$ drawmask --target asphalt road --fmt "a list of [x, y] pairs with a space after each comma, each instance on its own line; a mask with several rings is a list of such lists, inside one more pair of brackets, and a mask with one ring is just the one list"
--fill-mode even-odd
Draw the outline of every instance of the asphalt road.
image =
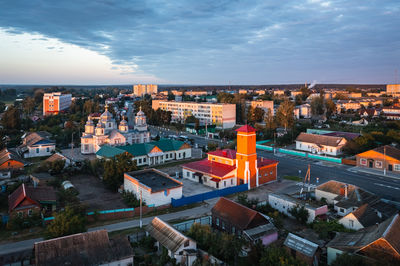
[[[283, 177], [281, 176], [288, 175], [299, 176], [304, 179], [308, 166], [310, 163], [311, 175], [311, 183], [314, 184], [320, 184], [330, 180], [335, 180], [355, 185], [368, 191], [379, 195], [381, 198], [393, 201], [400, 201], [400, 180], [393, 178], [358, 172], [348, 171], [353, 167], [332, 163], [327, 163], [316, 160], [304, 158], [300, 158], [284, 154], [279, 154], [275, 155], [271, 152], [257, 150], [258, 155], [266, 158], [278, 160], [279, 161], [278, 170], [278, 176]], [[319, 178], [319, 182], [317, 183], [317, 178]], [[301, 172], [299, 175], [299, 169]]]
[[221, 140], [215, 139], [205, 138], [205, 137], [192, 134], [182, 131], [177, 131], [169, 130], [165, 128], [152, 126], [149, 126], [149, 128], [151, 135], [160, 135], [160, 137], [168, 137], [168, 135], [174, 135], [178, 136], [183, 135], [195, 140], [193, 141], [201, 147], [202, 147], [208, 144], [209, 143], [217, 143], [221, 145], [221, 144], [226, 146], [227, 142]]

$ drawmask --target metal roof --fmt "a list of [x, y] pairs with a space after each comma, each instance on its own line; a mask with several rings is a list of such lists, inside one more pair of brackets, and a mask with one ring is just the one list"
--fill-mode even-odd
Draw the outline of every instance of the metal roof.
[[309, 257], [313, 257], [319, 246], [317, 244], [305, 239], [291, 233], [289, 233], [284, 243], [284, 245], [305, 255]]

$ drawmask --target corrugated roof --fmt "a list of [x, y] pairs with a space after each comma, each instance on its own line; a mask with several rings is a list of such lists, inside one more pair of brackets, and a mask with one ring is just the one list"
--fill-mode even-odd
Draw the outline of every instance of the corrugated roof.
[[146, 226], [146, 231], [154, 238], [163, 246], [169, 250], [175, 252], [187, 241], [192, 240], [178, 231], [170, 225], [157, 217], [156, 217]]
[[40, 242], [34, 243], [35, 261], [35, 265], [99, 265], [130, 257], [133, 257], [133, 251], [127, 238], [123, 238], [116, 240], [109, 240], [107, 230], [97, 230], [99, 231], [88, 232], [57, 238]]
[[309, 257], [313, 257], [318, 248], [318, 244], [317, 244], [305, 239], [291, 233], [289, 233], [284, 243], [284, 245], [305, 255]]
[[5, 148], [4, 149], [0, 151], [0, 165], [1, 165], [9, 160], [14, 160], [23, 163], [25, 166], [25, 162], [14, 152], [9, 150], [10, 149]]
[[319, 145], [329, 146], [333, 147], [337, 147], [344, 139], [343, 137], [339, 137], [323, 135], [311, 134], [306, 133], [302, 132], [296, 139], [296, 141], [306, 142], [309, 143], [313, 143]]
[[211, 210], [213, 215], [216, 215], [228, 221], [238, 229], [243, 230], [250, 229], [261, 225], [269, 223], [268, 219], [256, 211], [249, 208], [240, 204], [223, 197], [221, 197]]
[[182, 165], [183, 168], [187, 168], [191, 170], [205, 174], [216, 176], [221, 178], [225, 176], [231, 172], [236, 169], [236, 166], [233, 166], [215, 162], [204, 159], [204, 160], [192, 162]]
[[118, 155], [126, 152], [126, 151], [117, 147], [113, 147], [108, 145], [103, 145], [96, 153], [97, 157], [98, 156], [109, 158], [112, 158]]

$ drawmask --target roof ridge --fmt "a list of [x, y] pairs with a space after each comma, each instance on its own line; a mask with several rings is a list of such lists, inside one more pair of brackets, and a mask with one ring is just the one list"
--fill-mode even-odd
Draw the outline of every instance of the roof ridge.
[[393, 218], [393, 219], [390, 223], [388, 227], [387, 227], [385, 231], [382, 235], [382, 237], [383, 237], [385, 238], [388, 232], [391, 228], [397, 218], [398, 218], [399, 214], [397, 213]]

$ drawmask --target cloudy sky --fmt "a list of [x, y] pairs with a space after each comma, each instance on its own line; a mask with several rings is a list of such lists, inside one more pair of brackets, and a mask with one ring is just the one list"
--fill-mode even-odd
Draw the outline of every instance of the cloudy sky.
[[315, 80], [319, 83], [395, 83], [396, 70], [400, 74], [400, 1], [372, 0], [341, 0], [337, 1], [311, 0], [278, 1], [274, 0], [251, 1], [219, 0], [163, 1], [156, 0], [144, 1], [122, 0], [85, 1], [73, 0], [64, 1], [44, 0], [31, 1], [9, 0], [0, 0], [0, 84], [130, 84], [140, 82], [166, 84], [259, 84], [302, 83]]

